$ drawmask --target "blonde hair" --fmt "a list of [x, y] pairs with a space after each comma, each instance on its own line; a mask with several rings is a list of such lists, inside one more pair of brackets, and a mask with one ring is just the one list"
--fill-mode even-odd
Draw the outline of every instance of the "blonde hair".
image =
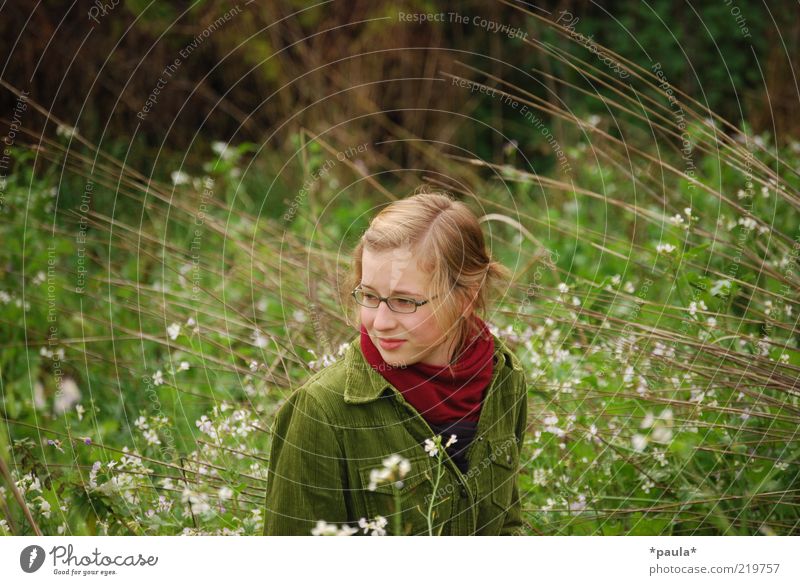
[[[430, 301], [438, 325], [449, 335], [453, 327], [457, 328], [452, 363], [456, 361], [464, 345], [477, 331], [479, 314], [485, 315], [491, 289], [509, 278], [510, 272], [506, 267], [490, 258], [478, 220], [467, 205], [442, 192], [430, 191], [423, 187], [414, 195], [391, 203], [376, 216], [353, 250], [353, 262], [347, 293], [359, 285], [362, 278], [362, 256], [364, 249], [377, 253], [406, 247], [410, 249], [420, 269], [430, 275], [430, 283], [425, 295]], [[359, 322], [359, 307], [350, 296], [353, 322]], [[466, 303], [472, 303], [466, 318], [461, 318], [461, 307]]]

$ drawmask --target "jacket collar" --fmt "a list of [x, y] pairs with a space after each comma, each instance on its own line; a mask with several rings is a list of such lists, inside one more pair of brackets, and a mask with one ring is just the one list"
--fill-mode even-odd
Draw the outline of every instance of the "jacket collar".
[[[345, 403], [358, 404], [366, 403], [376, 400], [388, 388], [394, 388], [387, 380], [372, 368], [363, 356], [360, 346], [360, 337], [356, 337], [350, 344], [346, 351], [344, 360], [346, 365], [346, 381], [344, 393], [344, 399]], [[521, 366], [517, 358], [497, 336], [493, 334], [495, 348], [494, 356], [496, 369], [499, 365], [510, 369], [521, 370]], [[493, 386], [497, 375], [495, 371], [491, 385]]]

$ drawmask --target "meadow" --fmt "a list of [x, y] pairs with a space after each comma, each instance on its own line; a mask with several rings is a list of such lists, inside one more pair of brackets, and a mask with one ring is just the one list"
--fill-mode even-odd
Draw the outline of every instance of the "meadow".
[[[403, 132], [387, 118], [387, 133], [430, 166], [404, 173], [388, 162], [396, 153], [395, 143], [293, 126], [280, 148], [257, 142], [196, 139], [190, 151], [160, 154], [158, 169], [127, 160], [125, 143], [98, 144], [4, 82], [24, 106], [25, 121], [8, 152], [15, 163], [2, 182], [0, 269], [0, 465], [0, 533], [89, 535], [261, 534], [272, 418], [284, 399], [312, 373], [337, 360], [356, 335], [356, 324], [347, 321], [349, 252], [376, 209], [426, 183], [466, 201], [481, 218], [492, 254], [514, 272], [485, 319], [525, 364], [529, 385], [528, 433], [522, 451], [519, 485], [528, 535], [786, 535], [800, 532], [800, 356], [797, 320], [800, 313], [800, 145], [728, 121], [657, 74], [616, 54], [614, 69], [590, 58], [598, 49], [568, 54], [545, 42], [531, 49], [581, 73], [569, 86], [589, 105], [579, 113], [479, 65], [455, 65], [440, 74], [453, 98], [487, 100], [541, 145], [537, 155], [498, 129], [499, 157]], [[28, 130], [36, 117], [48, 121], [41, 133]]]

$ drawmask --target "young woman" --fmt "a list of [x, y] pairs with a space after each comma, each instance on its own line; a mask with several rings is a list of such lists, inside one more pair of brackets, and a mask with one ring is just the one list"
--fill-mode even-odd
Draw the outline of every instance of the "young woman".
[[520, 449], [526, 428], [527, 400], [525, 377], [519, 361], [478, 315], [485, 312], [490, 287], [508, 276], [508, 269], [490, 259], [478, 221], [466, 205], [440, 193], [421, 193], [391, 204], [375, 217], [353, 252], [353, 315], [360, 323], [360, 335], [351, 342], [343, 358], [312, 376], [279, 408], [273, 428], [266, 498], [265, 535], [305, 535], [328, 531], [382, 534], [503, 535], [523, 534], [517, 479]]

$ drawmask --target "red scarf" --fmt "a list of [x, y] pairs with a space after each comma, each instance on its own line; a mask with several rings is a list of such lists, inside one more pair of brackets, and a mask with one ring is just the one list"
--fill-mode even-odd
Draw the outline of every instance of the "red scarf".
[[394, 367], [387, 365], [362, 324], [360, 340], [362, 352], [367, 362], [389, 382], [402, 393], [404, 397], [429, 423], [440, 424], [456, 421], [478, 422], [484, 392], [492, 380], [493, 368], [494, 340], [485, 322], [476, 317], [480, 327], [478, 333], [469, 340], [458, 362], [451, 367], [417, 363], [404, 367]]

